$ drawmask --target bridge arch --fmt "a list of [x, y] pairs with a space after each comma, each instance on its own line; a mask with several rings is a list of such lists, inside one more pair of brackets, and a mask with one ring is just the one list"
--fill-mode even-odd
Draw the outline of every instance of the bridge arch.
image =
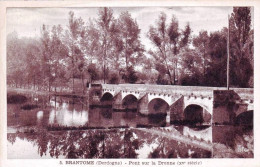
[[119, 91], [118, 90], [110, 89], [102, 89], [102, 95], [106, 94], [104, 93], [109, 93], [114, 97]]
[[202, 107], [202, 108], [206, 110], [212, 115], [213, 113], [213, 98], [209, 98], [193, 97], [189, 97], [191, 98], [185, 97], [184, 100], [184, 108], [185, 108], [190, 105], [198, 105]]
[[100, 101], [103, 101], [110, 100], [114, 97], [113, 96], [110, 92], [105, 92], [100, 99]]
[[196, 104], [190, 104], [186, 106], [184, 110], [184, 122], [190, 124], [198, 124], [196, 123], [205, 124], [211, 124], [212, 115], [211, 114], [206, 108], [200, 105]]
[[160, 98], [156, 98], [152, 99], [150, 102], [149, 100], [148, 106], [148, 110], [149, 114], [166, 114], [169, 110], [170, 106], [169, 105], [164, 99]]
[[243, 112], [236, 116], [235, 120], [235, 124], [238, 125], [253, 125], [253, 110], [251, 110]]
[[113, 95], [109, 92], [105, 92], [100, 99], [101, 104], [104, 105], [112, 105], [113, 99]]
[[136, 96], [132, 94], [130, 94], [126, 95], [126, 96], [122, 98], [122, 104], [125, 109], [137, 109], [138, 105], [138, 100]]
[[121, 91], [122, 95], [122, 99], [123, 99], [127, 96], [131, 95], [135, 97], [137, 99], [141, 98], [140, 97], [140, 93], [139, 92], [129, 91]]
[[169, 106], [174, 102], [171, 95], [162, 94], [158, 94], [154, 93], [155, 94], [151, 93], [148, 93], [148, 103], [149, 103], [154, 100], [159, 99], [160, 99], [167, 103]]

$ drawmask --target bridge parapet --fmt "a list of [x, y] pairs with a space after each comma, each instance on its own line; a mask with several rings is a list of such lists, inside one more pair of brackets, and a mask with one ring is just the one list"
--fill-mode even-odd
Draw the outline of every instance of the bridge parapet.
[[215, 90], [214, 88], [210, 87], [202, 87], [186, 86], [166, 85], [156, 85], [136, 84], [124, 84], [114, 85], [106, 84], [102, 84], [102, 88], [104, 89], [113, 90], [119, 90], [129, 92], [133, 91], [136, 93], [144, 92], [152, 94], [162, 94], [166, 96], [173, 95], [179, 95], [184, 96], [195, 97], [212, 98], [213, 96], [213, 90]]
[[253, 101], [254, 99], [254, 89], [252, 88], [232, 88], [230, 89], [235, 91], [234, 92], [238, 94], [240, 98], [240, 99], [244, 100], [248, 100]]
[[102, 95], [107, 92], [110, 92], [108, 93], [112, 94], [113, 97], [119, 93], [121, 91], [117, 89], [113, 89], [105, 88], [107, 89], [102, 89]]
[[[156, 94], [175, 95], [181, 95], [191, 97], [195, 97], [212, 98], [213, 96], [213, 90], [226, 90], [226, 88], [224, 87], [207, 87], [189, 86], [169, 85], [158, 85], [138, 84], [120, 84], [116, 85], [110, 84], [102, 84], [102, 88], [104, 89], [115, 90], [127, 91], [128, 92], [133, 91], [137, 93], [143, 92]], [[230, 88], [230, 90], [232, 90], [237, 93], [242, 100], [249, 100], [252, 102], [254, 98], [253, 93], [254, 93], [253, 88]]]

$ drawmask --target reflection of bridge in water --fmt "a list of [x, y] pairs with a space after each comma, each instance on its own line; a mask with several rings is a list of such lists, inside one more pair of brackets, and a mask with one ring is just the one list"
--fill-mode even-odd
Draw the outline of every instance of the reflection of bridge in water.
[[[226, 90], [226, 88], [212, 87], [199, 87], [181, 86], [159, 85], [131, 84], [122, 84], [118, 85], [106, 84], [102, 84], [97, 87], [93, 86], [90, 92], [90, 97], [98, 97], [98, 101], [103, 105], [112, 105], [113, 109], [117, 110], [128, 109], [137, 109], [142, 115], [151, 115], [162, 114], [166, 115], [166, 122], [175, 124], [191, 123], [209, 124], [232, 124], [237, 123], [237, 121], [244, 123], [249, 123], [242, 118], [253, 113], [253, 89], [249, 88], [231, 88], [230, 90]], [[89, 102], [94, 104], [93, 100]], [[250, 124], [252, 124], [252, 120], [250, 120]]]
[[163, 130], [157, 129], [153, 129], [139, 128], [138, 130], [149, 133], [155, 135], [156, 135], [170, 139], [189, 145], [199, 148], [209, 151], [212, 151], [213, 146], [212, 145], [211, 141], [199, 140], [193, 139], [195, 138], [190, 138], [185, 135], [183, 135], [179, 132], [173, 129], [166, 129], [164, 128]]

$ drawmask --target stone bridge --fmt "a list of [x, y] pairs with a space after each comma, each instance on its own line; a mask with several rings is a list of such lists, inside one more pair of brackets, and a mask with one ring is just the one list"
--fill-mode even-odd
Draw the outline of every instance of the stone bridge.
[[97, 93], [99, 96], [101, 104], [111, 104], [114, 110], [131, 109], [137, 109], [142, 115], [165, 114], [167, 123], [181, 123], [186, 122], [190, 123], [217, 124], [232, 124], [236, 122], [238, 118], [243, 118], [243, 115], [253, 115], [253, 102], [254, 97], [252, 88], [232, 88], [228, 90], [222, 87], [206, 87], [184, 86], [162, 85], [131, 84], [121, 84], [117, 85], [107, 84], [101, 84], [101, 93]]

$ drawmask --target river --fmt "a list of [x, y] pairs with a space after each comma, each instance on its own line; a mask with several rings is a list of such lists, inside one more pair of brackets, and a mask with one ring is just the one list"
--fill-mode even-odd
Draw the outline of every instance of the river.
[[[150, 117], [141, 115], [138, 111], [132, 110], [115, 111], [110, 107], [89, 107], [87, 99], [83, 97], [58, 96], [33, 93], [18, 93], [13, 91], [8, 93], [7, 120], [8, 158], [24, 158], [28, 159], [49, 158], [201, 158], [222, 157], [223, 154], [213, 155], [214, 150], [209, 151], [175, 140], [163, 136], [157, 135], [139, 130], [139, 128], [146, 128], [152, 130], [151, 128], [157, 128], [157, 129], [165, 128], [166, 116]], [[236, 130], [241, 128], [229, 126], [229, 130], [222, 135], [221, 131], [224, 127], [213, 126], [201, 129], [184, 127], [175, 127], [172, 125], [168, 126], [178, 131], [182, 135], [195, 138], [199, 140], [210, 140], [218, 144], [217, 147], [225, 146], [237, 152], [242, 151], [238, 156], [247, 157], [253, 156], [252, 129]], [[239, 147], [239, 143], [247, 141], [243, 146]], [[232, 132], [233, 136], [232, 141], [228, 133]], [[192, 135], [197, 131], [199, 135]], [[237, 139], [237, 135], [243, 136]], [[230, 139], [226, 143], [228, 136]]]

